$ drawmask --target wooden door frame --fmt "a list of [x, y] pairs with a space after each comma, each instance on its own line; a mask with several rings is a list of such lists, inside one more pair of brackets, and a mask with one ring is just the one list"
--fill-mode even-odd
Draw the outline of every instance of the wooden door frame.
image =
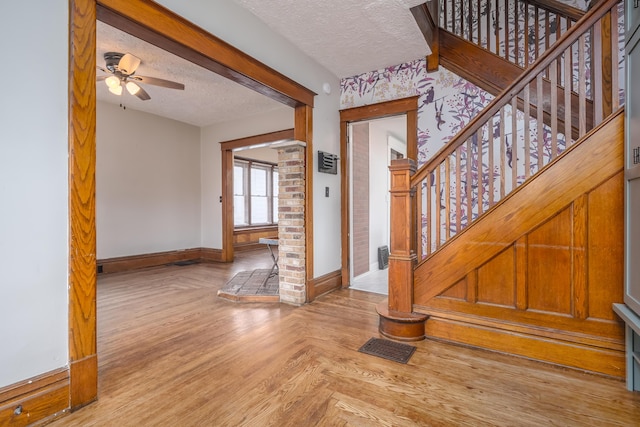
[[342, 231], [341, 235], [342, 279], [342, 287], [350, 286], [350, 252], [349, 239], [351, 231], [349, 223], [350, 213], [350, 203], [349, 186], [350, 178], [348, 168], [348, 127], [350, 123], [376, 119], [405, 114], [407, 118], [407, 157], [417, 161], [417, 117], [419, 96], [405, 98], [358, 107], [340, 110], [340, 158], [341, 180], [341, 227]]
[[222, 223], [223, 227], [222, 248], [222, 262], [232, 262], [234, 258], [234, 217], [233, 213], [234, 209], [234, 193], [233, 170], [234, 159], [233, 150], [260, 144], [272, 143], [277, 141], [293, 139], [294, 135], [294, 129], [289, 129], [269, 133], [220, 142], [221, 152], [222, 194]]
[[[296, 114], [294, 133], [296, 139], [311, 143], [312, 111], [315, 93], [223, 41], [169, 10], [149, 0], [69, 0], [69, 7], [69, 193], [69, 393], [69, 404], [72, 411], [97, 399], [97, 372], [96, 285], [96, 223], [95, 200], [96, 126], [96, 20], [100, 20], [252, 89], [273, 99], [295, 108]], [[306, 248], [313, 246], [313, 235], [307, 233]], [[307, 181], [307, 197], [312, 199], [312, 186]], [[311, 218], [305, 218], [306, 225], [312, 225]], [[307, 161], [313, 160], [308, 154]]]

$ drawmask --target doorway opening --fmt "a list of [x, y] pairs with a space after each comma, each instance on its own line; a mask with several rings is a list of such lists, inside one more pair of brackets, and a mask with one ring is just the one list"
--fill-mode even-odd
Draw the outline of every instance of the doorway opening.
[[[294, 128], [279, 131], [221, 142], [222, 160], [221, 168], [222, 176], [222, 192], [221, 201], [223, 205], [223, 249], [225, 261], [229, 262], [233, 261], [235, 252], [244, 243], [255, 244], [262, 237], [268, 237], [277, 236], [277, 224], [273, 227], [262, 224], [261, 230], [249, 226], [247, 227], [237, 226], [241, 215], [245, 221], [250, 222], [251, 213], [245, 210], [246, 206], [242, 205], [242, 213], [236, 211], [236, 205], [244, 191], [238, 191], [235, 175], [236, 171], [236, 157], [260, 161], [277, 165], [278, 161], [277, 149], [271, 148], [276, 143], [293, 140], [294, 134]], [[242, 186], [241, 190], [247, 191], [246, 187]], [[239, 231], [244, 227], [244, 232]]]
[[[97, 399], [98, 373], [96, 331], [96, 218], [95, 195], [96, 191], [95, 172], [96, 162], [95, 119], [96, 97], [95, 83], [96, 69], [96, 19], [164, 49], [295, 109], [294, 135], [297, 140], [307, 142], [308, 150], [312, 152], [311, 132], [314, 92], [291, 80], [170, 11], [152, 2], [124, 2], [108, 6], [89, 0], [71, 0], [69, 7], [70, 12], [69, 119], [69, 363], [69, 408], [76, 409]], [[312, 255], [313, 237], [309, 231], [305, 241], [307, 253]], [[307, 185], [308, 200], [312, 200], [312, 182], [309, 178]], [[312, 218], [310, 214], [303, 218], [306, 226], [312, 225]], [[313, 275], [311, 266], [307, 271], [307, 278]], [[224, 261], [224, 247], [220, 259]]]
[[350, 288], [388, 295], [388, 276], [387, 263], [390, 234], [390, 211], [389, 200], [390, 178], [388, 167], [392, 160], [407, 157], [407, 118], [405, 114], [349, 124], [349, 155], [350, 227], [351, 276], [350, 281]]
[[[401, 154], [407, 158], [416, 161], [417, 157], [417, 146], [418, 96], [406, 98], [342, 110], [340, 112], [341, 140], [340, 158], [341, 178], [341, 189], [342, 195], [341, 206], [342, 216], [341, 221], [342, 237], [342, 287], [351, 287], [353, 278], [361, 274], [352, 274], [354, 251], [351, 244], [354, 225], [351, 212], [354, 208], [364, 206], [360, 203], [352, 203], [353, 194], [357, 192], [357, 188], [352, 188], [352, 181], [351, 158], [356, 157], [351, 147], [348, 136], [350, 132], [350, 128], [353, 124], [400, 116], [404, 118], [404, 124], [405, 132], [397, 131], [395, 137], [406, 142], [404, 151], [393, 144], [393, 152], [388, 147], [388, 140], [385, 148], [388, 152], [387, 163], [391, 157], [397, 157]], [[389, 177], [388, 166], [384, 172], [379, 172], [382, 177]], [[385, 195], [388, 194], [388, 190], [384, 189]], [[388, 271], [384, 268], [385, 276]]]
[[[235, 278], [217, 295], [238, 301], [257, 301], [264, 297], [271, 301], [273, 296], [276, 301], [300, 304], [305, 302], [306, 292], [290, 288], [295, 278], [290, 273], [298, 270], [289, 268], [303, 266], [305, 246], [292, 247], [289, 241], [298, 237], [304, 239], [304, 228], [292, 219], [299, 218], [303, 209], [304, 197], [295, 197], [305, 193], [302, 181], [291, 177], [305, 173], [304, 163], [306, 152], [304, 143], [293, 140], [294, 130], [290, 129], [220, 143], [222, 152], [223, 208], [226, 213], [223, 225], [227, 241], [228, 255], [232, 261], [235, 251], [241, 251], [243, 246], [249, 249], [259, 249], [270, 255], [272, 262], [270, 269], [262, 269], [245, 272], [234, 282]], [[280, 219], [284, 219], [284, 236], [281, 235]], [[279, 188], [280, 175], [286, 184], [283, 188]], [[284, 251], [280, 251], [281, 237], [286, 247]]]

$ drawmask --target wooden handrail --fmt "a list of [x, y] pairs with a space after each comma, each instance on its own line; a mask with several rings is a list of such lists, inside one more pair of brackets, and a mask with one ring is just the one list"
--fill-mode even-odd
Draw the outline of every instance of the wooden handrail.
[[443, 161], [459, 147], [480, 130], [480, 128], [504, 106], [520, 93], [523, 89], [556, 60], [566, 49], [579, 40], [581, 36], [613, 8], [621, 0], [607, 0], [599, 3], [594, 8], [587, 12], [577, 24], [573, 26], [548, 50], [543, 53], [533, 65], [529, 68], [497, 97], [458, 134], [429, 161], [421, 167], [411, 179], [411, 186], [414, 187], [424, 180], [434, 167]]
[[576, 21], [578, 21], [587, 13], [582, 10], [557, 1], [551, 0], [528, 0], [529, 4], [536, 6], [542, 9], [568, 17]]

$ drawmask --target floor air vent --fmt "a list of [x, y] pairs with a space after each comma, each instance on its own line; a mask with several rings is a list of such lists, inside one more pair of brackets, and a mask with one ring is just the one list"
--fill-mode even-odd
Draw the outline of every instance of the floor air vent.
[[415, 351], [416, 347], [410, 345], [384, 339], [376, 338], [370, 338], [358, 351], [360, 352], [375, 356], [376, 356], [400, 363], [406, 364]]
[[378, 247], [378, 257], [379, 269], [381, 270], [387, 268], [388, 266], [389, 251], [387, 246], [380, 246], [382, 247]]

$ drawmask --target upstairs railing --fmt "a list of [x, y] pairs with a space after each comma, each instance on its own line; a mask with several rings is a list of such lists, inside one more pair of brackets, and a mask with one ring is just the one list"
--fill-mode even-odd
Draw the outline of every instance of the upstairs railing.
[[542, 55], [547, 50], [570, 28], [585, 14], [582, 10], [554, 1], [548, 0], [444, 0], [440, 2], [440, 27], [522, 68], [526, 68]]
[[[567, 148], [618, 109], [621, 103], [618, 74], [619, 56], [618, 0], [603, 0], [576, 24], [570, 26], [550, 49], [541, 54], [535, 62], [446, 146], [412, 176], [409, 184], [416, 195], [413, 214], [395, 213], [398, 218], [409, 218], [417, 222], [416, 233], [410, 240], [419, 242], [413, 248], [419, 262], [436, 251], [563, 152]], [[592, 84], [588, 84], [589, 76], [593, 76]]]

